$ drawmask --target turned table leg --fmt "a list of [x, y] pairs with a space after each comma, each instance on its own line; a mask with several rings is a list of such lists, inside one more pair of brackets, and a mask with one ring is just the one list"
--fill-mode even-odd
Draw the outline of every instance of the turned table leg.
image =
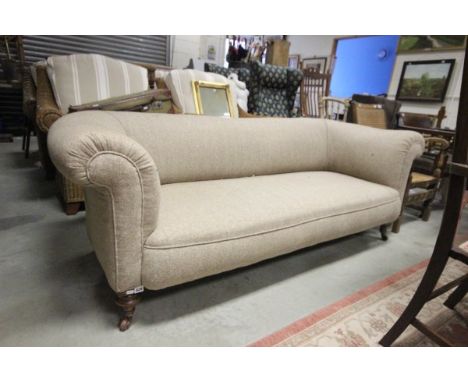
[[121, 316], [119, 320], [118, 326], [120, 331], [126, 331], [131, 325], [136, 306], [141, 299], [140, 295], [134, 294], [118, 293], [116, 301], [117, 306], [121, 309]]

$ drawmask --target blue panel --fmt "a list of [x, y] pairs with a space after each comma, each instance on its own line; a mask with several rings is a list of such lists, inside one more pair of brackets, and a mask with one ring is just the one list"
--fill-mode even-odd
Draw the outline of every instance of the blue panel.
[[336, 60], [331, 83], [330, 90], [331, 95], [337, 97], [350, 97], [356, 93], [366, 93], [372, 95], [387, 93], [395, 60], [398, 41], [398, 36], [372, 36], [370, 37], [364, 37], [339, 40], [336, 53]]

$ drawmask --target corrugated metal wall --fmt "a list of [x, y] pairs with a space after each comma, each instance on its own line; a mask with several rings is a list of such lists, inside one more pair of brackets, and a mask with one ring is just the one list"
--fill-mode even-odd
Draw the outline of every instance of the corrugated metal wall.
[[[76, 53], [96, 53], [119, 59], [165, 65], [169, 65], [170, 36], [164, 35], [114, 35], [110, 36], [102, 35], [24, 35], [23, 42], [26, 65], [46, 58], [52, 55], [60, 55]], [[11, 129], [22, 122], [22, 93], [20, 88], [10, 89], [0, 86], [0, 115], [4, 128]], [[10, 46], [11, 54], [16, 58], [16, 47]]]
[[170, 41], [169, 36], [163, 35], [119, 35], [115, 36], [95, 35], [85, 35], [81, 36], [73, 35], [50, 36], [42, 35], [37, 35], [33, 36], [23, 36], [23, 42], [26, 62], [31, 63], [44, 59], [52, 55], [59, 55], [77, 53], [97, 53], [112, 57], [130, 61], [137, 61], [164, 65], [168, 65], [169, 53], [169, 45]]
[[[22, 99], [21, 82], [16, 80], [13, 84], [5, 84], [4, 77], [3, 68], [0, 64], [0, 133], [5, 133], [13, 126], [21, 125], [23, 123], [22, 108]], [[11, 59], [18, 60], [18, 55], [16, 42], [11, 39], [7, 38], [8, 42], [8, 47]], [[5, 60], [8, 56], [6, 51], [5, 36], [1, 36], [0, 43], [1, 48], [0, 51], [0, 60]], [[17, 66], [17, 71], [20, 72], [20, 65]]]

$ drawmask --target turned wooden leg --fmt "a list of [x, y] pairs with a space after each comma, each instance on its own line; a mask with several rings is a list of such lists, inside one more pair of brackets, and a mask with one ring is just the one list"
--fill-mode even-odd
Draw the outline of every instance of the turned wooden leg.
[[421, 217], [423, 221], [427, 221], [429, 220], [432, 209], [431, 203], [433, 202], [431, 201], [428, 203], [425, 202], [423, 205], [423, 210], [421, 216]]
[[461, 301], [468, 292], [468, 279], [463, 280], [460, 285], [452, 292], [444, 303], [445, 306], [451, 309], [454, 309], [457, 304]]
[[412, 175], [410, 171], [407, 182], [405, 192], [404, 194], [401, 208], [400, 213], [396, 221], [393, 223], [392, 228], [392, 232], [395, 233], [399, 233], [401, 224], [403, 217], [403, 212], [408, 200], [409, 193], [410, 187], [411, 189]]
[[384, 224], [379, 227], [379, 228], [382, 240], [385, 241], [389, 240], [388, 239], [387, 232], [387, 226], [388, 225]]
[[392, 232], [395, 233], [399, 233], [400, 229], [402, 216], [398, 216], [400, 217], [393, 223], [392, 228]]
[[74, 215], [79, 212], [80, 209], [82, 204], [81, 202], [72, 202], [70, 203], [65, 203], [64, 207], [66, 215]]
[[124, 293], [117, 293], [116, 305], [120, 307], [121, 311], [121, 316], [119, 320], [118, 327], [121, 332], [126, 331], [130, 327], [133, 317], [135, 310], [137, 304], [141, 299], [140, 295], [132, 294], [128, 295]]

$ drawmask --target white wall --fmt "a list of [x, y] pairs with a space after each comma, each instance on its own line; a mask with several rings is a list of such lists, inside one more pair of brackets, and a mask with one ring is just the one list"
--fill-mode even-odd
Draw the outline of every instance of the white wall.
[[[225, 35], [173, 35], [171, 41], [171, 66], [178, 68], [182, 68], [188, 65], [190, 58], [193, 58], [196, 68], [202, 70], [204, 62], [213, 62], [222, 66], [224, 65], [225, 47]], [[335, 36], [326, 35], [322, 36], [310, 35], [291, 35], [287, 37], [291, 43], [290, 50], [290, 54], [300, 54], [302, 58], [317, 56], [330, 56]], [[213, 61], [207, 61], [207, 49], [208, 45], [212, 45], [216, 47], [216, 59]]]
[[[175, 68], [183, 68], [187, 66], [191, 57], [194, 61], [195, 69], [203, 70], [204, 62], [212, 62], [222, 66], [224, 61], [225, 49], [225, 35], [174, 35], [171, 39], [171, 49], [170, 56], [171, 66]], [[215, 60], [208, 60], [207, 54], [208, 46], [213, 45], [216, 50], [216, 56]]]
[[307, 58], [315, 56], [330, 56], [333, 44], [334, 38], [339, 36], [323, 35], [288, 35], [287, 39], [291, 42], [290, 49], [290, 54], [300, 54], [302, 58]]
[[388, 98], [395, 99], [404, 62], [407, 61], [430, 60], [445, 59], [456, 59], [448, 89], [443, 103], [429, 103], [411, 102], [403, 101], [401, 111], [430, 114], [436, 114], [443, 104], [446, 108], [447, 117], [442, 121], [442, 127], [446, 127], [455, 128], [458, 109], [461, 82], [461, 78], [464, 60], [464, 50], [457, 51], [426, 52], [410, 54], [403, 54], [397, 55], [388, 92]]

